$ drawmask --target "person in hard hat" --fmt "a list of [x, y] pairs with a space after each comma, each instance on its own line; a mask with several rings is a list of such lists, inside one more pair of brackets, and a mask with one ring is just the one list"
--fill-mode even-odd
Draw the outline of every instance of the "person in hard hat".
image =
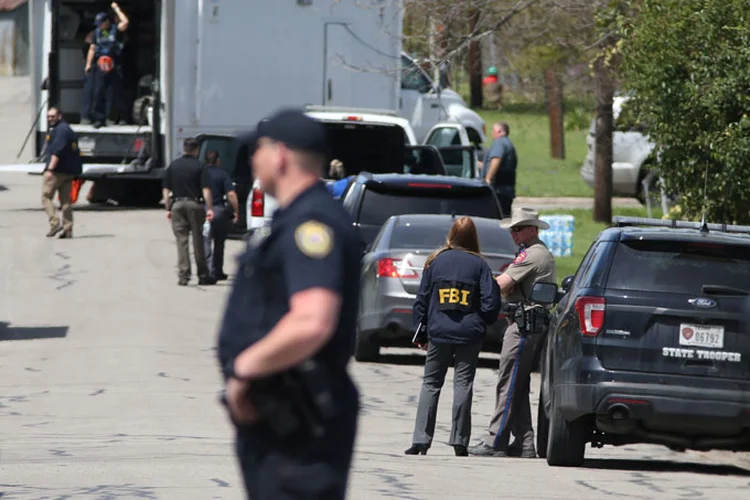
[[114, 27], [107, 13], [101, 12], [96, 15], [94, 33], [87, 57], [85, 69], [87, 75], [93, 76], [94, 85], [92, 117], [96, 128], [104, 126], [111, 112], [113, 104], [117, 106], [119, 114], [119, 124], [126, 124], [127, 110], [122, 94], [123, 80], [121, 60], [124, 43], [118, 34], [127, 31], [129, 20], [117, 3], [113, 2], [111, 6], [120, 22]]

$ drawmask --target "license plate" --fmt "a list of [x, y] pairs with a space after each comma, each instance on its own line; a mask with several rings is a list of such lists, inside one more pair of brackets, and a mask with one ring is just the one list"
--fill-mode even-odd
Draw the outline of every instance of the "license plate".
[[94, 150], [96, 146], [96, 139], [88, 137], [81, 137], [78, 142], [78, 146], [80, 151], [85, 154], [91, 154]]
[[685, 324], [681, 324], [679, 334], [679, 345], [712, 348], [724, 348], [724, 326], [716, 326]]

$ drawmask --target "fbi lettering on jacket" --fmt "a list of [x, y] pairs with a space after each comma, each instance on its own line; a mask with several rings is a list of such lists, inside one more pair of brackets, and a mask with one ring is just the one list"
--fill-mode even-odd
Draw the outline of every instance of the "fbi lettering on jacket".
[[438, 301], [438, 308], [441, 310], [467, 310], [471, 307], [473, 294], [473, 290], [468, 285], [460, 283], [453, 283], [449, 284], [442, 284], [437, 287]]

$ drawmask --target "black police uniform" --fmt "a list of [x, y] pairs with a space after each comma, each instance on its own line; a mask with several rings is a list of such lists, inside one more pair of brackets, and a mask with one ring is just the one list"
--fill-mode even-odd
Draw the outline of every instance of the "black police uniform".
[[231, 192], [235, 191], [232, 181], [228, 173], [220, 167], [213, 165], [208, 165], [209, 177], [209, 182], [211, 190], [214, 216], [211, 222], [211, 233], [210, 238], [205, 238], [204, 244], [207, 263], [211, 276], [219, 278], [226, 277], [223, 270], [225, 244], [230, 227], [233, 212], [227, 205], [225, 198]]
[[247, 250], [238, 260], [239, 268], [228, 303], [219, 337], [218, 354], [225, 376], [231, 373], [228, 369], [242, 351], [265, 336], [289, 310], [289, 300], [295, 293], [314, 287], [329, 288], [342, 297], [341, 316], [334, 336], [313, 358], [327, 371], [333, 383], [332, 392], [339, 414], [325, 424], [326, 435], [320, 439], [310, 435], [302, 428], [287, 437], [277, 437], [264, 422], [237, 428], [237, 451], [248, 491], [252, 499], [314, 498], [327, 499], [344, 498], [356, 429], [359, 400], [358, 392], [346, 370], [347, 363], [353, 354], [358, 306], [360, 244], [350, 218], [341, 205], [329, 195], [322, 182], [306, 190], [288, 206], [275, 211], [269, 228], [252, 238]]
[[430, 447], [435, 429], [438, 400], [448, 366], [455, 357], [455, 367], [452, 429], [449, 444], [454, 446], [457, 455], [465, 455], [471, 432], [472, 387], [480, 350], [483, 343], [487, 327], [497, 321], [501, 305], [499, 288], [488, 265], [479, 255], [457, 248], [443, 250], [430, 262], [423, 275], [413, 310], [415, 328], [421, 323], [426, 325], [429, 342], [413, 437], [413, 446], [405, 453], [425, 452]]
[[184, 286], [190, 278], [191, 272], [189, 249], [189, 239], [192, 232], [194, 256], [200, 284], [212, 284], [216, 281], [211, 277], [206, 261], [202, 233], [202, 227], [205, 220], [206, 214], [202, 201], [202, 190], [210, 187], [210, 179], [208, 167], [204, 165], [195, 157], [184, 155], [172, 162], [166, 170], [163, 180], [163, 187], [170, 190], [173, 196], [171, 207], [167, 207], [172, 211], [172, 227], [177, 241], [178, 253], [178, 267], [179, 283]]
[[[63, 229], [65, 237], [72, 235], [73, 217], [71, 198], [72, 181], [82, 173], [82, 161], [78, 145], [78, 137], [66, 121], [61, 119], [50, 129], [46, 149], [46, 161], [45, 170], [47, 170], [53, 154], [60, 159], [50, 178], [45, 178], [43, 185], [42, 202], [50, 224], [50, 231], [47, 236], [52, 236]], [[53, 202], [54, 194], [59, 191], [62, 216], [62, 227], [60, 223]]]

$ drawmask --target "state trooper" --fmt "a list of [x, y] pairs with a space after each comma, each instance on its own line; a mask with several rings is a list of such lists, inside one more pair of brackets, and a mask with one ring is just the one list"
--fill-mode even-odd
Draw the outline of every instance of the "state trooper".
[[[359, 393], [346, 368], [353, 353], [359, 297], [359, 261], [362, 247], [351, 219], [340, 204], [329, 195], [322, 180], [328, 156], [328, 143], [323, 125], [295, 109], [282, 109], [261, 123], [249, 139], [253, 172], [264, 192], [274, 196], [280, 205], [268, 226], [254, 234], [238, 261], [239, 268], [227, 304], [218, 339], [218, 358], [225, 381], [224, 402], [236, 431], [236, 449], [248, 496], [254, 500], [273, 499], [344, 499], [355, 438], [359, 406]], [[285, 418], [275, 419], [265, 411], [294, 408], [293, 392], [286, 384], [277, 391], [263, 391], [274, 380], [298, 374], [313, 365], [319, 390], [313, 393], [319, 426], [307, 426], [307, 416], [293, 412], [284, 413]], [[301, 386], [312, 379], [300, 376]]]
[[[468, 449], [469, 454], [481, 456], [520, 456], [524, 458], [536, 458], [529, 400], [530, 375], [543, 332], [525, 333], [514, 320], [509, 319], [509, 325], [505, 333], [500, 357], [495, 407], [485, 435], [480, 443]], [[538, 236], [538, 230], [550, 228], [547, 223], [539, 219], [537, 211], [523, 207], [513, 209], [512, 217], [503, 219], [499, 225], [510, 230], [514, 241], [519, 247], [519, 252], [511, 265], [496, 279], [506, 302], [520, 302], [528, 306], [532, 305], [529, 299], [533, 285], [536, 281], [556, 283], [556, 267], [554, 257]], [[508, 445], [511, 431], [516, 439], [513, 444]]]

